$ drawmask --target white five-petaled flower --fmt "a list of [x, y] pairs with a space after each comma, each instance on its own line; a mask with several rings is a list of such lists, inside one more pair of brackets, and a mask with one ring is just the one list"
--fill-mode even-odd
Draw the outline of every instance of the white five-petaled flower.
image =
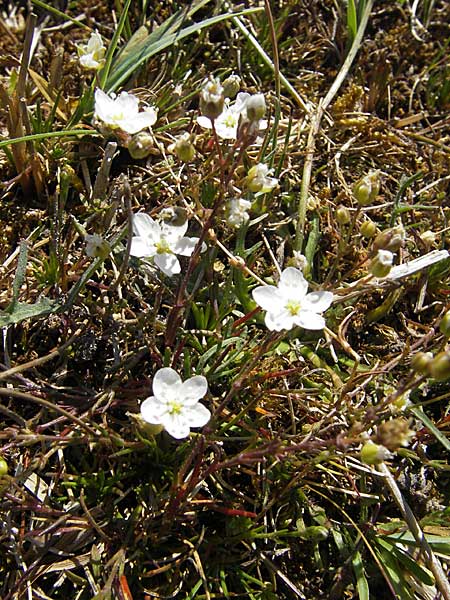
[[325, 320], [320, 314], [329, 308], [333, 299], [333, 293], [325, 291], [307, 293], [308, 284], [301, 271], [293, 267], [288, 267], [282, 272], [278, 286], [269, 285], [259, 286], [252, 291], [253, 298], [262, 309], [266, 311], [265, 322], [269, 330], [280, 331], [284, 329], [288, 330], [295, 326], [300, 326], [306, 329], [319, 330], [325, 328]]
[[134, 134], [145, 128], [151, 127], [157, 121], [157, 112], [155, 108], [151, 107], [146, 107], [143, 111], [139, 112], [139, 99], [133, 94], [123, 91], [117, 96], [114, 94], [108, 95], [97, 87], [95, 94], [95, 104], [94, 117], [109, 129], [119, 129], [130, 134]]
[[137, 213], [133, 218], [133, 231], [136, 235], [132, 238], [130, 254], [139, 258], [147, 257], [152, 259], [159, 269], [166, 275], [170, 276], [181, 273], [181, 267], [176, 255], [191, 256], [192, 253], [198, 241], [198, 238], [183, 237], [189, 225], [187, 221], [178, 226], [162, 222], [157, 222], [148, 215], [144, 213]]
[[77, 46], [77, 50], [78, 52], [80, 65], [86, 69], [98, 70], [104, 65], [104, 57], [106, 50], [101, 37], [97, 31], [92, 33], [87, 43]]
[[208, 386], [205, 376], [194, 376], [183, 382], [177, 372], [170, 367], [158, 369], [153, 380], [153, 396], [144, 400], [141, 406], [141, 414], [144, 420], [155, 425], [162, 425], [171, 436], [177, 439], [182, 439], [189, 435], [190, 427], [202, 427], [209, 421], [211, 414], [209, 410], [198, 401], [207, 394]]
[[[236, 140], [238, 133], [238, 127], [240, 118], [247, 120], [246, 105], [248, 100], [251, 96], [247, 93], [241, 92], [237, 96], [235, 101], [231, 103], [227, 97], [225, 100], [225, 107], [221, 114], [215, 119], [214, 124], [218, 136], [222, 139]], [[207, 116], [198, 116], [197, 121], [201, 127], [208, 129], [212, 129], [212, 122]], [[267, 121], [262, 119], [258, 121], [258, 129], [262, 130], [267, 128]]]

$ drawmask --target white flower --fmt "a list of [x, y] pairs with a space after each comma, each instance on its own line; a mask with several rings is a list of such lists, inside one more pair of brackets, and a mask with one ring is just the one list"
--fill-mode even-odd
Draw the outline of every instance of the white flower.
[[[225, 100], [225, 107], [222, 113], [214, 121], [215, 128], [218, 136], [222, 139], [236, 140], [238, 133], [238, 128], [240, 117], [247, 122], [246, 104], [251, 95], [242, 92], [237, 95], [235, 102], [231, 103], [227, 97]], [[197, 121], [201, 127], [208, 129], [212, 129], [212, 123], [210, 119], [205, 116], [198, 116]], [[258, 123], [258, 130], [267, 129], [267, 121], [261, 119]]]
[[136, 235], [132, 238], [130, 254], [139, 258], [146, 257], [153, 258], [154, 262], [164, 274], [171, 276], [181, 272], [181, 267], [176, 255], [189, 256], [191, 255], [198, 241], [198, 238], [183, 237], [189, 225], [187, 221], [178, 226], [157, 222], [148, 215], [144, 213], [139, 213], [133, 216], [133, 230]]
[[111, 250], [109, 243], [105, 240], [98, 234], [89, 234], [85, 236], [86, 246], [86, 252], [87, 256], [92, 257], [100, 257], [104, 259], [110, 254]]
[[211, 414], [209, 410], [198, 401], [207, 394], [208, 386], [206, 378], [202, 376], [194, 376], [183, 382], [177, 372], [171, 368], [166, 367], [158, 370], [155, 375], [152, 386], [154, 395], [144, 400], [141, 406], [141, 414], [143, 419], [151, 424], [162, 425], [171, 436], [177, 439], [182, 439], [189, 435], [190, 427], [202, 427], [209, 421]]
[[95, 94], [95, 104], [94, 117], [105, 125], [111, 129], [119, 129], [130, 134], [134, 134], [145, 128], [150, 127], [157, 121], [157, 111], [152, 107], [148, 107], [139, 113], [139, 99], [134, 95], [124, 91], [118, 96], [114, 94], [108, 95], [97, 87]]
[[240, 198], [234, 198], [229, 201], [227, 206], [226, 219], [227, 223], [233, 227], [240, 227], [244, 223], [249, 220], [249, 215], [247, 211], [251, 208], [251, 202]]
[[104, 61], [104, 57], [106, 50], [101, 37], [97, 31], [92, 33], [87, 43], [88, 44], [78, 45], [77, 48], [80, 64], [83, 68], [97, 70], [103, 67]]
[[249, 170], [247, 177], [247, 185], [251, 192], [263, 194], [271, 191], [278, 185], [278, 179], [269, 176], [273, 170], [268, 168], [264, 163], [258, 163]]
[[266, 311], [265, 322], [269, 330], [280, 331], [284, 329], [288, 330], [295, 326], [300, 326], [306, 329], [319, 330], [325, 327], [325, 319], [319, 314], [328, 309], [332, 302], [333, 296], [332, 292], [322, 291], [314, 292], [307, 294], [308, 283], [300, 270], [293, 267], [288, 267], [282, 272], [278, 286], [269, 285], [259, 286], [252, 291], [253, 298], [262, 309]]

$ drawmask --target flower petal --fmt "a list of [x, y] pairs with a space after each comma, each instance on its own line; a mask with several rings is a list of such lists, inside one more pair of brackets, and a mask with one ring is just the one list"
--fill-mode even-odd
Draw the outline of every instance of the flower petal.
[[181, 267], [179, 262], [175, 254], [163, 253], [158, 253], [154, 255], [154, 262], [161, 270], [164, 274], [170, 277], [177, 274], [181, 273]]
[[291, 300], [299, 300], [303, 299], [307, 292], [308, 284], [301, 271], [293, 267], [288, 267], [282, 272], [278, 288], [284, 298]]
[[211, 412], [202, 403], [197, 403], [188, 409], [185, 413], [186, 418], [190, 427], [203, 427], [210, 420], [211, 416]]
[[301, 310], [298, 315], [294, 317], [295, 324], [299, 325], [305, 329], [312, 330], [319, 330], [324, 328], [326, 324], [325, 320], [322, 316], [311, 311], [305, 310]]
[[269, 330], [274, 331], [289, 330], [293, 327], [295, 323], [294, 318], [289, 311], [283, 309], [278, 312], [267, 312], [265, 318], [265, 323]]
[[183, 237], [174, 244], [173, 250], [176, 254], [184, 256], [191, 256], [198, 242], [199, 238], [195, 238]]
[[151, 127], [155, 123], [157, 119], [157, 112], [153, 109], [148, 109], [133, 115], [130, 115], [120, 121], [120, 125], [123, 130], [131, 134], [137, 133], [145, 128]]
[[264, 310], [268, 311], [273, 310], [277, 303], [283, 302], [283, 297], [279, 292], [278, 288], [272, 285], [266, 285], [262, 286], [259, 286], [252, 290], [252, 296], [256, 303]]
[[176, 439], [180, 439], [184, 438], [188, 436], [190, 432], [189, 424], [184, 414], [171, 414], [167, 413], [163, 418], [161, 423], [169, 434]]
[[151, 396], [143, 401], [140, 408], [142, 418], [147, 422], [153, 424], [160, 424], [163, 416], [167, 409], [166, 405], [155, 397]]
[[111, 98], [104, 92], [100, 89], [98, 87], [95, 91], [95, 111], [94, 109], [95, 116], [106, 123], [110, 120], [111, 114], [114, 110], [114, 100]]
[[160, 240], [161, 236], [161, 228], [158, 223], [147, 214], [141, 212], [136, 214], [132, 216], [133, 227], [133, 231], [136, 235], [144, 238], [148, 238], [152, 241], [156, 242]]
[[212, 123], [210, 119], [204, 116], [198, 116], [197, 118], [197, 122], [200, 126], [204, 128], [211, 129], [212, 127]]
[[162, 234], [167, 241], [172, 244], [176, 243], [180, 239], [182, 238], [187, 230], [188, 226], [188, 221], [186, 220], [183, 224], [176, 226], [177, 225], [172, 225], [168, 223], [161, 223], [161, 228]]
[[156, 249], [154, 245], [150, 244], [146, 238], [136, 236], [132, 238], [130, 250], [131, 255], [139, 258], [144, 257], [153, 257], [156, 253]]
[[333, 301], [333, 295], [331, 292], [323, 291], [310, 292], [312, 293], [307, 294], [302, 303], [302, 306], [305, 310], [320, 313], [328, 309]]
[[122, 113], [131, 119], [136, 117], [138, 113], [139, 104], [139, 100], [136, 96], [125, 91], [122, 91], [114, 101], [116, 113]]
[[203, 398], [206, 394], [208, 390], [208, 384], [206, 378], [203, 376], [195, 376], [186, 380], [182, 385], [180, 394], [182, 394], [183, 402], [185, 405], [190, 406], [198, 402], [199, 399]]
[[178, 396], [179, 396], [182, 384], [181, 379], [177, 372], [173, 369], [169, 367], [164, 367], [157, 371], [154, 377], [152, 387], [154, 396], [161, 401], [172, 400]]

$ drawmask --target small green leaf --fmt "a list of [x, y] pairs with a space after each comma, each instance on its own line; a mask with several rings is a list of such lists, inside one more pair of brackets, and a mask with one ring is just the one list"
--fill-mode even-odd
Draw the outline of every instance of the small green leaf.
[[52, 300], [44, 297], [34, 304], [20, 303], [16, 303], [10, 312], [5, 311], [0, 313], [0, 327], [4, 327], [10, 325], [18, 323], [26, 319], [31, 318], [41, 317], [58, 311], [61, 305], [57, 300]]

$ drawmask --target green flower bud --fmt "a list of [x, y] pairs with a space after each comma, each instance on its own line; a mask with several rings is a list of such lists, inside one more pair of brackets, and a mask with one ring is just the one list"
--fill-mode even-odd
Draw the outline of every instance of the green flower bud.
[[450, 310], [446, 312], [446, 313], [442, 319], [439, 326], [440, 331], [446, 338], [450, 338]]
[[335, 216], [337, 222], [341, 225], [345, 225], [349, 223], [351, 219], [350, 211], [346, 207], [341, 205], [336, 209]]
[[3, 457], [0, 457], [0, 478], [4, 477], [8, 472], [8, 465], [6, 461]]
[[224, 100], [224, 91], [218, 79], [208, 79], [205, 83], [200, 93], [200, 112], [205, 116], [211, 120], [215, 120], [223, 112]]
[[103, 260], [107, 258], [111, 251], [111, 245], [98, 234], [90, 234], [85, 236], [86, 246], [86, 252], [87, 256], [94, 258], [102, 258]]
[[139, 160], [148, 157], [152, 150], [154, 146], [153, 136], [149, 133], [143, 131], [133, 135], [128, 145], [128, 149], [129, 153], [133, 159]]
[[236, 96], [239, 91], [240, 87], [241, 79], [238, 75], [232, 74], [222, 82], [223, 89], [223, 93], [224, 97], [232, 99]]
[[373, 170], [356, 182], [353, 187], [353, 194], [355, 198], [360, 206], [365, 206], [373, 203], [378, 195], [380, 188], [380, 170]]
[[415, 354], [411, 361], [411, 366], [414, 371], [419, 374], [425, 375], [429, 375], [430, 365], [433, 359], [433, 354], [430, 352], [419, 352]]
[[176, 139], [176, 141], [168, 147], [168, 150], [176, 155], [181, 161], [185, 162], [189, 162], [193, 160], [196, 153], [195, 148], [191, 140], [190, 134], [186, 132]]
[[387, 276], [392, 268], [394, 254], [392, 252], [384, 250], [378, 250], [377, 254], [372, 260], [369, 266], [369, 272], [374, 276], [378, 278], [382, 278]]
[[360, 457], [362, 462], [369, 465], [374, 465], [379, 464], [384, 461], [392, 458], [392, 454], [388, 449], [381, 445], [376, 444], [371, 441], [365, 443], [360, 452]]
[[398, 417], [382, 423], [377, 428], [377, 442], [389, 450], [394, 451], [398, 449], [399, 447], [408, 445], [411, 439], [416, 434], [409, 428], [409, 424], [408, 420], [401, 417]]
[[397, 227], [385, 230], [377, 235], [373, 243], [374, 250], [386, 250], [391, 252], [395, 252], [399, 250], [404, 244], [405, 238], [405, 229], [401, 226], [397, 226]]
[[367, 221], [363, 222], [360, 228], [360, 232], [363, 237], [367, 239], [372, 238], [376, 233], [377, 228], [376, 224], [372, 221], [368, 220], [370, 221]]
[[437, 381], [444, 381], [450, 377], [450, 352], [441, 352], [431, 361], [430, 366], [430, 373], [431, 377]]
[[249, 97], [245, 105], [246, 112], [248, 120], [252, 122], [258, 121], [264, 117], [266, 110], [266, 104], [264, 95], [261, 93], [255, 94]]

